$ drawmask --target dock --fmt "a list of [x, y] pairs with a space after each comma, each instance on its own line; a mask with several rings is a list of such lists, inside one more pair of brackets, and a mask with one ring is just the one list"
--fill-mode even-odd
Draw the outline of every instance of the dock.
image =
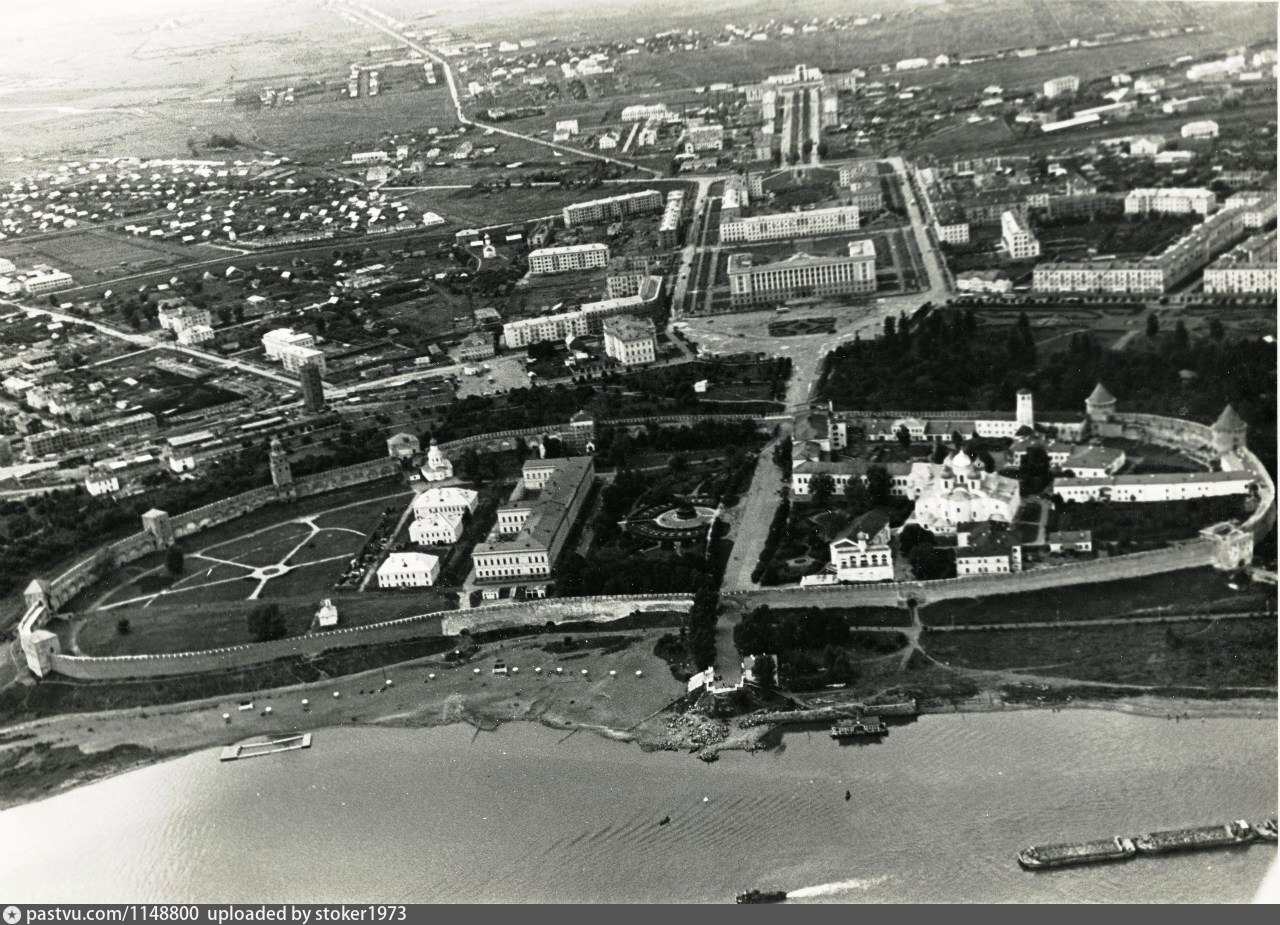
[[760, 725], [785, 725], [807, 723], [826, 723], [858, 719], [869, 712], [881, 717], [914, 717], [918, 715], [917, 703], [913, 700], [899, 703], [877, 704], [871, 705], [855, 703], [792, 710], [756, 713], [744, 718], [740, 725], [745, 728]]
[[275, 739], [267, 739], [263, 737], [252, 739], [223, 748], [220, 755], [220, 761], [229, 761], [270, 754], [310, 748], [312, 743], [312, 733], [306, 733]]

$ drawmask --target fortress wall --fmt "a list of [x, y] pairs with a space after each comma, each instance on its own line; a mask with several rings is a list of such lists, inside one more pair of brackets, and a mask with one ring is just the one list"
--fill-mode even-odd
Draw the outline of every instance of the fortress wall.
[[259, 509], [274, 501], [277, 496], [273, 487], [263, 487], [239, 494], [184, 513], [171, 516], [170, 521], [176, 537], [182, 537], [221, 524]]
[[724, 597], [741, 601], [748, 606], [817, 607], [896, 606], [913, 597], [920, 602], [932, 602], [951, 598], [978, 597], [1026, 592], [1069, 585], [1108, 582], [1210, 565], [1214, 563], [1217, 542], [1199, 537], [1170, 548], [1016, 573], [967, 576], [939, 581], [822, 586], [801, 589], [798, 585], [726, 593]]
[[383, 457], [350, 466], [324, 472], [298, 479], [294, 481], [295, 496], [304, 497], [336, 489], [398, 475], [403, 471], [399, 459], [388, 457]]
[[450, 611], [443, 621], [443, 633], [450, 636], [459, 635], [463, 630], [474, 632], [530, 626], [544, 627], [548, 622], [557, 624], [582, 621], [607, 622], [624, 618], [636, 612], [688, 612], [692, 605], [692, 596], [685, 594], [658, 594], [654, 595], [625, 595], [602, 597], [552, 599], [490, 606], [461, 611]]
[[408, 639], [455, 634], [464, 629], [477, 631], [535, 624], [541, 626], [558, 615], [555, 622], [616, 620], [638, 611], [687, 611], [693, 602], [689, 595], [649, 595], [555, 600], [477, 608], [461, 613], [453, 611], [426, 614], [359, 627], [343, 628], [286, 639], [190, 652], [149, 655], [97, 657], [58, 653], [51, 658], [55, 673], [84, 680], [114, 680], [163, 677], [249, 666], [292, 656], [316, 655], [329, 650], [402, 641]]

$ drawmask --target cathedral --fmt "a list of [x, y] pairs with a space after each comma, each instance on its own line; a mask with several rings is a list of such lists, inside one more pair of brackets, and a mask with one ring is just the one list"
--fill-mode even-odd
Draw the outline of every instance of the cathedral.
[[948, 456], [944, 463], [914, 462], [907, 481], [908, 495], [915, 499], [914, 510], [908, 522], [917, 524], [935, 533], [954, 534], [958, 525], [967, 522], [993, 521], [1011, 523], [1015, 519], [1020, 503], [1020, 488], [1018, 480], [985, 471], [981, 462], [971, 458], [962, 448]]

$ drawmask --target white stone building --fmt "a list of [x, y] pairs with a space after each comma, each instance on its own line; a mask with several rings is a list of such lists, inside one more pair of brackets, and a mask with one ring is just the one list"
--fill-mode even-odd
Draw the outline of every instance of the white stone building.
[[378, 587], [383, 588], [426, 587], [433, 585], [440, 575], [440, 561], [438, 557], [426, 553], [408, 552], [391, 553], [377, 569]]
[[632, 366], [655, 362], [656, 358], [656, 336], [653, 323], [650, 319], [624, 315], [607, 318], [603, 328], [605, 351], [607, 355], [617, 360], [624, 366]]
[[531, 251], [528, 256], [530, 274], [539, 275], [584, 270], [607, 266], [609, 259], [609, 249], [606, 243], [589, 243], [587, 244], [542, 248]]
[[416, 518], [410, 523], [408, 531], [410, 540], [418, 545], [433, 546], [453, 544], [461, 538], [463, 531], [463, 516], [457, 512], [431, 512], [425, 516]]
[[1180, 214], [1196, 213], [1202, 216], [1209, 214], [1217, 206], [1217, 196], [1212, 190], [1201, 188], [1139, 188], [1130, 191], [1125, 198], [1125, 213], [1131, 215], [1139, 215], [1151, 213]]
[[478, 501], [478, 493], [474, 490], [453, 486], [430, 488], [416, 496], [413, 502], [414, 517], [421, 518], [438, 513], [454, 514], [461, 516], [475, 512]]
[[889, 516], [882, 511], [871, 511], [856, 519], [831, 542], [829, 547], [831, 563], [838, 581], [857, 582], [868, 582], [893, 580], [895, 576], [893, 557], [890, 541]]
[[1004, 211], [1001, 216], [1002, 242], [1006, 251], [1012, 259], [1022, 260], [1037, 257], [1041, 254], [1040, 244], [1022, 215], [1013, 211]]
[[1078, 76], [1063, 76], [1046, 81], [1043, 86], [1043, 96], [1048, 99], [1053, 99], [1074, 94], [1079, 91], [1080, 82]]

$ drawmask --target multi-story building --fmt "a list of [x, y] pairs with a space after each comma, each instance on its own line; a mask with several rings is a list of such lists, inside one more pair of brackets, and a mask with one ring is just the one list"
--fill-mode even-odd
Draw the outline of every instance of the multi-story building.
[[24, 437], [24, 449], [30, 456], [40, 456], [45, 454], [86, 448], [101, 444], [153, 437], [157, 432], [157, 423], [155, 415], [149, 412], [127, 416], [88, 427], [43, 431]]
[[665, 249], [678, 247], [685, 194], [680, 190], [673, 190], [668, 194], [663, 214], [659, 226], [659, 246]]
[[426, 553], [408, 552], [394, 552], [377, 569], [378, 586], [382, 588], [423, 587], [433, 585], [440, 575], [440, 561], [438, 557]]
[[530, 274], [541, 275], [583, 270], [607, 266], [609, 259], [609, 247], [603, 243], [590, 243], [537, 249], [530, 252], [528, 258]]
[[731, 300], [734, 307], [772, 303], [792, 298], [872, 292], [876, 290], [876, 256], [873, 243], [869, 240], [856, 240], [848, 243], [848, 256], [811, 256], [803, 252], [773, 263], [756, 264], [751, 254], [734, 254], [729, 257], [728, 272]]
[[1013, 530], [999, 522], [964, 523], [957, 527], [957, 546], [955, 554], [957, 576], [981, 574], [1004, 574], [1022, 571], [1022, 549]]
[[498, 509], [496, 526], [486, 539], [474, 548], [472, 555], [475, 578], [479, 582], [545, 581], [553, 576], [556, 564], [591, 486], [594, 471], [591, 457], [528, 460], [523, 466], [522, 475], [507, 504]]
[[685, 150], [691, 152], [700, 152], [710, 150], [720, 151], [723, 147], [724, 137], [724, 126], [719, 124], [688, 124], [685, 128], [681, 143]]
[[1184, 214], [1193, 213], [1206, 216], [1217, 206], [1217, 196], [1212, 190], [1201, 188], [1141, 188], [1130, 191], [1124, 199], [1125, 213], [1131, 215], [1152, 213]]
[[290, 347], [315, 347], [315, 336], [305, 332], [296, 332], [291, 328], [282, 328], [270, 331], [261, 338], [265, 354], [269, 359], [278, 360], [282, 358], [282, 351]]
[[662, 277], [652, 276], [647, 279], [640, 292], [633, 296], [583, 304], [576, 310], [549, 315], [521, 319], [503, 324], [503, 341], [508, 349], [519, 349], [540, 341], [561, 340], [576, 336], [597, 335], [602, 333], [604, 321], [608, 317], [625, 314], [652, 313], [659, 309], [663, 285]]
[[627, 194], [579, 203], [571, 204], [563, 208], [563, 217], [567, 227], [623, 218], [629, 215], [658, 211], [664, 207], [663, 197], [659, 191], [651, 189]]
[[884, 207], [884, 196], [879, 178], [866, 179], [856, 180], [847, 185], [846, 189], [841, 198], [850, 205], [856, 206], [862, 214], [880, 212]]
[[839, 234], [857, 230], [860, 226], [860, 209], [856, 206], [840, 206], [829, 208], [755, 216], [720, 223], [720, 238], [722, 243], [764, 241]]
[[494, 356], [496, 352], [492, 333], [475, 332], [464, 338], [455, 350], [456, 359], [461, 362], [468, 362], [486, 359]]
[[879, 510], [869, 512], [856, 519], [838, 534], [829, 545], [830, 560], [838, 581], [857, 582], [891, 581], [895, 577], [893, 555], [890, 543], [889, 515]]
[[605, 353], [625, 366], [631, 366], [654, 362], [656, 358], [656, 337], [653, 322], [646, 318], [637, 318], [626, 314], [607, 319], [603, 325]]
[[186, 346], [203, 344], [212, 341], [216, 338], [216, 333], [211, 326], [203, 324], [183, 325], [177, 332], [177, 339], [178, 343]]
[[408, 532], [410, 540], [414, 543], [425, 546], [450, 545], [458, 541], [463, 534], [463, 516], [457, 513], [443, 512], [432, 512], [414, 519], [409, 526]]
[[461, 516], [474, 512], [478, 503], [478, 494], [475, 490], [452, 486], [431, 488], [417, 495], [412, 503], [415, 517], [421, 518], [437, 513], [455, 514]]
[[1043, 86], [1043, 96], [1048, 99], [1053, 99], [1074, 94], [1079, 91], [1080, 82], [1078, 76], [1062, 76], [1046, 81]]
[[1005, 211], [1001, 216], [1002, 242], [1011, 259], [1020, 260], [1038, 257], [1041, 253], [1040, 244], [1028, 225], [1025, 218], [1012, 211]]
[[299, 370], [303, 399], [304, 410], [313, 413], [323, 410], [325, 404], [324, 389], [321, 368], [314, 363], [306, 363]]
[[48, 270], [35, 273], [23, 279], [21, 283], [22, 289], [27, 295], [36, 295], [66, 289], [74, 286], [75, 282], [71, 275], [61, 271]]
[[1277, 293], [1277, 231], [1273, 230], [1250, 238], [1213, 262], [1204, 272], [1204, 290], [1206, 294], [1252, 294]]
[[1121, 294], [1157, 294], [1179, 284], [1204, 266], [1217, 254], [1235, 242], [1257, 223], [1270, 221], [1275, 215], [1275, 196], [1261, 196], [1257, 199], [1232, 196], [1224, 207], [1194, 227], [1159, 254], [1132, 259], [1111, 258], [1095, 261], [1042, 263], [1034, 269], [1032, 289], [1036, 291], [1079, 292], [1101, 292]]

